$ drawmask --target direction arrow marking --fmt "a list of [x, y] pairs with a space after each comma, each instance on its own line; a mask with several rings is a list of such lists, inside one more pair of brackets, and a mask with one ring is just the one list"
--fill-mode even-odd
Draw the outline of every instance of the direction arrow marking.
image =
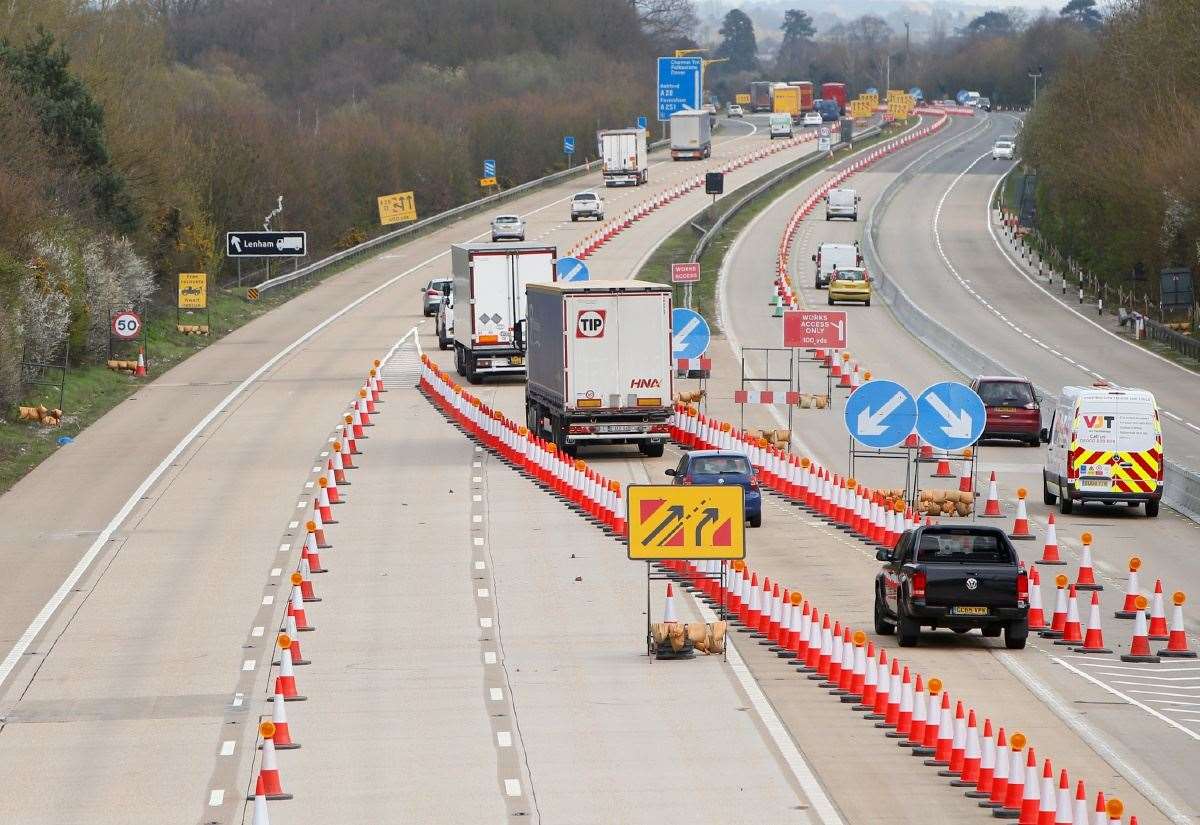
[[969, 439], [972, 435], [972, 418], [966, 410], [955, 414], [936, 393], [928, 393], [927, 398], [928, 403], [947, 421], [948, 425], [940, 428], [951, 438]]
[[569, 281], [573, 281], [576, 274], [582, 270], [584, 266], [583, 262], [578, 262], [569, 270], [563, 274], [563, 280]]
[[236, 235], [232, 235], [230, 238], [230, 243], [235, 247], [235, 252], [240, 253], [241, 251], [241, 241], [240, 237]]
[[704, 515], [695, 528], [695, 545], [699, 547], [703, 545], [703, 536], [702, 532], [704, 527], [711, 522], [716, 522], [719, 516], [719, 509], [711, 507], [704, 510]]
[[676, 352], [684, 351], [687, 347], [686, 339], [691, 332], [699, 326], [700, 322], [698, 318], [693, 316], [688, 321], [680, 331], [674, 334], [673, 341], [673, 351]]
[[673, 505], [667, 509], [667, 517], [663, 519], [653, 531], [647, 535], [643, 542], [648, 545], [662, 532], [670, 527], [677, 527], [684, 517], [684, 509], [682, 505]]
[[880, 423], [899, 407], [906, 400], [902, 392], [897, 392], [874, 413], [865, 408], [858, 414], [858, 426], [859, 434], [867, 436], [874, 436], [882, 434], [888, 429]]

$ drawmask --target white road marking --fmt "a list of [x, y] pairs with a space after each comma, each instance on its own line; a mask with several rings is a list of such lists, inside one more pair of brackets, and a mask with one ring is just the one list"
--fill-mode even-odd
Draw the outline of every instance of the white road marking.
[[235, 749], [236, 740], [227, 740], [222, 743], [220, 751], [220, 756], [229, 756], [233, 754]]
[[287, 543], [282, 543], [279, 547], [279, 552], [290, 552], [291, 548], [291, 545]]
[[488, 588], [478, 588], [477, 591], [477, 598], [488, 598], [490, 594]]
[[306, 482], [304, 486], [306, 489], [310, 489], [314, 487], [314, 482], [310, 481]]
[[319, 473], [322, 469], [318, 466], [314, 466], [311, 472], [315, 473]]
[[486, 569], [486, 564], [482, 561], [476, 561], [474, 564], [476, 570], [482, 570]]
[[218, 807], [223, 804], [224, 794], [224, 790], [220, 789], [215, 789], [210, 792], [209, 803], [208, 803], [210, 807]]
[[481, 628], [491, 628], [493, 625], [493, 619], [490, 617], [481, 617], [479, 621]]
[[496, 664], [497, 660], [497, 654], [492, 651], [487, 651], [483, 653], [484, 664]]
[[477, 503], [482, 501], [482, 496], [478, 494], [474, 494], [472, 497], [472, 501]]
[[473, 476], [472, 478], [472, 482], [477, 484], [482, 482], [482, 478], [479, 476]]
[[244, 694], [240, 693], [236, 693], [234, 699], [232, 700], [231, 707], [236, 708], [241, 707], [244, 701]]
[[272, 605], [274, 601], [274, 595], [265, 595], [262, 600], [262, 605], [267, 606]]
[[297, 505], [297, 509], [302, 509], [306, 507], [307, 503], [304, 501], [300, 501]]
[[496, 733], [497, 742], [499, 747], [512, 747], [512, 736], [511, 732], [501, 731]]
[[506, 795], [510, 797], [516, 797], [521, 796], [521, 785], [518, 779], [506, 779], [504, 782]]
[[291, 521], [288, 525], [288, 529], [294, 530], [298, 527], [299, 523], [298, 521]]
[[474, 547], [475, 546], [479, 547], [484, 545], [484, 539], [480, 537], [473, 538]]
[[473, 523], [481, 523], [483, 519], [481, 515], [473, 515], [472, 518]]
[[261, 637], [264, 635], [265, 629], [263, 626], [255, 626], [252, 630], [251, 637]]
[[256, 666], [256, 660], [250, 659], [243, 661], [242, 671], [246, 672], [255, 670]]
[[503, 693], [502, 689], [498, 688], [489, 688], [489, 696], [492, 701], [503, 701]]
[[281, 575], [282, 569], [280, 568], [272, 568], [270, 575], [271, 578], [277, 577]]

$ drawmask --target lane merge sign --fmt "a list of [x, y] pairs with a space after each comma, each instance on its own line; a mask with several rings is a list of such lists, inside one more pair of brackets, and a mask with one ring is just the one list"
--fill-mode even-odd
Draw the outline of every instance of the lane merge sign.
[[571, 155], [575, 154], [575, 140], [574, 136], [564, 136], [563, 141], [563, 150], [564, 154]]
[[845, 349], [847, 345], [847, 313], [843, 311], [805, 310], [787, 310], [783, 316], [783, 347], [788, 348], [802, 348], [809, 349], [822, 348]]
[[913, 432], [917, 419], [917, 405], [909, 391], [900, 384], [885, 380], [873, 380], [865, 383], [847, 398], [844, 414], [845, 427], [854, 440], [867, 447], [882, 449], [893, 447], [903, 442]]
[[672, 356], [674, 360], [697, 358], [707, 351], [711, 338], [711, 332], [708, 324], [700, 314], [692, 310], [683, 308], [675, 308], [672, 312], [672, 333], [673, 349]]
[[493, 159], [487, 159], [483, 161], [483, 178], [492, 178], [496, 177], [496, 161]]
[[302, 257], [307, 255], [307, 233], [303, 231], [231, 231], [226, 233], [226, 257]]
[[566, 256], [558, 259], [556, 265], [557, 281], [562, 282], [577, 282], [589, 280], [589, 270], [585, 262], [575, 257]]
[[698, 57], [659, 57], [657, 63], [657, 120], [668, 121], [673, 113], [685, 109], [699, 109], [701, 96], [702, 58]]
[[627, 490], [628, 514], [628, 558], [635, 560], [684, 559], [741, 559], [745, 557], [745, 517], [744, 490], [739, 484], [682, 486], [668, 485], [628, 485]]
[[113, 313], [110, 324], [113, 337], [122, 340], [131, 340], [139, 337], [142, 327], [142, 322], [139, 314], [131, 310], [126, 310]]
[[672, 263], [671, 268], [671, 279], [673, 283], [696, 283], [700, 281], [700, 262], [685, 262], [683, 263]]
[[980, 396], [968, 386], [957, 382], [941, 382], [927, 388], [917, 397], [917, 431], [922, 440], [936, 449], [945, 450], [957, 450], [975, 444], [982, 434], [986, 421], [986, 409]]

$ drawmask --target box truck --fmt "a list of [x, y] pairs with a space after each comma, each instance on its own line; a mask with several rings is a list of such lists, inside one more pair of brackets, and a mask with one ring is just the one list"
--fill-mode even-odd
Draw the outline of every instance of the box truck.
[[520, 333], [526, 314], [526, 287], [534, 283], [549, 283], [555, 280], [556, 247], [532, 242], [454, 244], [451, 249], [455, 311], [454, 340], [456, 371], [473, 384], [486, 375], [523, 375], [525, 371], [525, 355]]
[[598, 131], [597, 135], [599, 156], [602, 160], [602, 174], [605, 186], [626, 185], [638, 185], [648, 182], [648, 164], [647, 133], [645, 129], [628, 128]]
[[775, 87], [773, 94], [773, 114], [787, 113], [794, 123], [799, 122], [802, 113], [801, 98], [801, 89], [787, 84], [780, 84]]
[[668, 440], [673, 390], [671, 313], [672, 295], [671, 286], [633, 280], [615, 281], [596, 280], [579, 282], [535, 283], [528, 287], [528, 380], [526, 386], [526, 411], [529, 430], [572, 454], [581, 446], [596, 444], [636, 444], [645, 456], [660, 457]]
[[835, 82], [821, 84], [821, 98], [825, 100], [832, 100], [836, 101], [839, 109], [839, 116], [845, 114], [848, 97], [846, 84]]
[[800, 109], [802, 113], [813, 110], [814, 92], [814, 86], [812, 82], [808, 81], [789, 81], [788, 85], [799, 89], [800, 97]]
[[752, 112], [767, 112], [771, 111], [772, 105], [772, 89], [773, 83], [768, 81], [759, 81], [750, 83], [750, 94], [751, 100], [750, 104]]
[[711, 153], [711, 121], [709, 113], [702, 110], [692, 110], [686, 109], [672, 113], [670, 121], [670, 148], [672, 160], [677, 160], [686, 158], [701, 159], [709, 157]]

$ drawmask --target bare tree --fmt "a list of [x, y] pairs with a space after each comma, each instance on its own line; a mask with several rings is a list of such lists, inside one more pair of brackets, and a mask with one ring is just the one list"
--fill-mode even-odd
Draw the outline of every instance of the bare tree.
[[694, 4], [689, 0], [630, 0], [643, 31], [657, 44], [667, 44], [692, 38], [698, 25]]

